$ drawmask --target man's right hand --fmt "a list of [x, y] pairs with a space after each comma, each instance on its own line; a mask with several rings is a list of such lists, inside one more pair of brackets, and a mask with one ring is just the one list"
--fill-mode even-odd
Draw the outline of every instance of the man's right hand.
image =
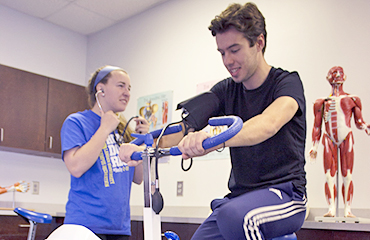
[[208, 153], [209, 152], [204, 149], [202, 145], [203, 141], [211, 136], [210, 134], [203, 131], [198, 131], [200, 132], [189, 132], [188, 135], [183, 138], [178, 145], [179, 150], [182, 152], [182, 158], [184, 159], [188, 159], [194, 157], [202, 156]]

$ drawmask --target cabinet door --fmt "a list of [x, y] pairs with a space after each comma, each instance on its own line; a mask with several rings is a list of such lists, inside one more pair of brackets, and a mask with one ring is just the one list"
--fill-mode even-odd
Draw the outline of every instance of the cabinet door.
[[47, 90], [48, 86], [48, 78], [35, 74], [5, 66], [0, 65], [0, 129], [1, 133], [0, 146], [5, 147], [33, 150], [40, 151], [44, 151], [46, 116]]
[[49, 79], [48, 103], [47, 110], [46, 141], [45, 151], [48, 152], [60, 154], [61, 152], [60, 130], [65, 119], [69, 114], [87, 109], [88, 107], [87, 95], [85, 91], [85, 87], [53, 79]]

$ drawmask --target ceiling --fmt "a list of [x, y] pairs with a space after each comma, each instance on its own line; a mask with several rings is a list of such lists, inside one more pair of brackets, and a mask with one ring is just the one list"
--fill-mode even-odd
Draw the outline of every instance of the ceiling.
[[0, 0], [0, 5], [2, 5], [31, 16], [36, 17], [74, 31], [84, 35], [88, 35], [94, 33], [111, 26], [126, 19], [142, 12], [162, 3], [171, 0]]

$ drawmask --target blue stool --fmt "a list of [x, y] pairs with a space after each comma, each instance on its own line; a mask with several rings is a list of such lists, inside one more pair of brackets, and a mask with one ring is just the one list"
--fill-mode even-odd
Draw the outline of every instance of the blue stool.
[[296, 234], [294, 233], [288, 235], [277, 237], [270, 240], [297, 240]]
[[40, 213], [21, 208], [18, 207], [14, 209], [14, 212], [18, 214], [20, 216], [26, 221], [30, 223], [30, 228], [28, 234], [27, 240], [34, 240], [35, 238], [37, 223], [51, 223], [52, 219], [51, 215], [43, 213]]

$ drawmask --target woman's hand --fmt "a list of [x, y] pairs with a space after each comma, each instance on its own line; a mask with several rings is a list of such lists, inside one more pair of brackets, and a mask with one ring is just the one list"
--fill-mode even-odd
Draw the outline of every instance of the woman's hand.
[[139, 117], [134, 119], [134, 120], [136, 123], [136, 125], [135, 132], [141, 134], [145, 134], [149, 132], [149, 125], [148, 121], [144, 118], [142, 117]]
[[114, 131], [117, 127], [120, 122], [120, 121], [117, 115], [112, 111], [111, 111], [104, 112], [106, 113], [101, 112], [101, 119], [100, 128], [102, 128], [105, 132], [106, 130], [107, 135]]
[[127, 163], [127, 165], [131, 167], [135, 167], [142, 163], [142, 160], [137, 161], [135, 160], [131, 160], [131, 156], [133, 153], [134, 152], [139, 152], [144, 150], [146, 148], [144, 147], [138, 146], [134, 144], [126, 143], [124, 143], [120, 146], [119, 155], [120, 160], [126, 163]]

